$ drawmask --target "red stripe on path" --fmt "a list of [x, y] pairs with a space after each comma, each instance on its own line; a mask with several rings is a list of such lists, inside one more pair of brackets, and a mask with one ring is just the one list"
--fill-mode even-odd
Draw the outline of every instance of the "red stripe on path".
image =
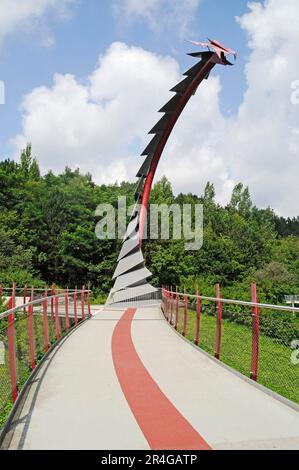
[[112, 339], [112, 352], [114, 365], [121, 387], [135, 418], [150, 446], [154, 450], [212, 450], [206, 442], [168, 399], [163, 393], [144, 366], [139, 357], [134, 346], [131, 335], [131, 328], [136, 309], [128, 309], [118, 323], [115, 328]]

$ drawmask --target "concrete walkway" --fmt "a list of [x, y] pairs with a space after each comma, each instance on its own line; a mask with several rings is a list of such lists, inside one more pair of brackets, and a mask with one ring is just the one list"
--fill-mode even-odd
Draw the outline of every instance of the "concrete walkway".
[[67, 338], [43, 365], [30, 389], [10, 433], [10, 449], [95, 449], [99, 450], [174, 449], [299, 449], [299, 413], [228, 371], [180, 338], [168, 325], [158, 308], [140, 308], [135, 311], [101, 311]]

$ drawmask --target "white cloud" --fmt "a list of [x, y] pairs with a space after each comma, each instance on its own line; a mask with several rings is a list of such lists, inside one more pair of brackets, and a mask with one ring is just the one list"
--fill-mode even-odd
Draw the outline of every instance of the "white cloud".
[[[247, 90], [237, 115], [229, 118], [222, 116], [219, 107], [221, 85], [219, 78], [211, 75], [210, 79], [204, 82], [186, 109], [168, 144], [158, 174], [166, 174], [172, 182], [176, 191], [191, 191], [200, 194], [207, 180], [215, 182], [219, 201], [225, 204], [230, 196], [233, 185], [240, 181], [249, 185], [256, 205], [265, 207], [269, 205], [284, 215], [298, 215], [299, 187], [298, 183], [299, 165], [299, 142], [298, 129], [299, 107], [291, 104], [292, 83], [299, 78], [297, 59], [299, 52], [298, 32], [294, 24], [299, 24], [299, 11], [296, 0], [267, 0], [264, 5], [251, 3], [249, 12], [237, 21], [248, 34], [252, 50], [246, 68]], [[136, 156], [136, 148], [142, 150], [147, 141], [146, 133], [159, 118], [155, 111], [170, 98], [169, 87], [181, 79], [177, 62], [169, 57], [162, 57], [135, 47], [129, 47], [122, 43], [114, 43], [100, 60], [95, 70], [84, 83], [69, 75], [55, 75], [52, 88], [39, 88], [26, 96], [23, 105], [23, 132], [13, 140], [18, 151], [28, 141], [33, 142], [34, 150], [44, 169], [62, 170], [65, 165], [81, 167], [85, 171], [91, 171], [98, 182], [111, 182], [124, 179], [132, 180], [143, 158]]]
[[[47, 12], [54, 12], [61, 20], [67, 17], [69, 13], [69, 7], [77, 0], [0, 0], [0, 43], [9, 35], [21, 31], [30, 31], [40, 24], [41, 19]], [[44, 28], [45, 36], [42, 41], [46, 45], [50, 45], [53, 43], [53, 39], [47, 28]]]
[[141, 0], [113, 0], [114, 11], [119, 18], [135, 22], [142, 21], [146, 23], [150, 29], [157, 33], [169, 28], [177, 32], [181, 35], [185, 35], [188, 29], [193, 22], [195, 18], [196, 11], [201, 0]]
[[299, 10], [297, 0], [267, 0], [263, 4], [255, 3], [249, 4], [250, 12], [238, 20], [241, 26], [248, 34], [252, 51], [246, 69], [248, 88], [236, 119], [232, 122], [229, 136], [230, 146], [226, 151], [235, 179], [241, 180], [249, 184], [258, 205], [271, 205], [282, 214], [291, 215], [299, 215], [299, 187], [298, 183], [299, 165], [299, 140], [293, 128], [298, 127], [299, 107], [291, 103], [291, 86], [294, 80], [299, 78], [297, 59], [299, 52]]
[[[169, 57], [161, 57], [137, 47], [129, 47], [122, 43], [114, 43], [100, 60], [96, 69], [85, 82], [81, 82], [71, 75], [55, 75], [52, 88], [39, 87], [26, 96], [22, 104], [23, 118], [23, 133], [12, 140], [18, 154], [28, 141], [33, 143], [34, 151], [40, 162], [43, 170], [51, 169], [62, 171], [66, 165], [79, 168], [83, 171], [91, 171], [97, 182], [110, 182], [132, 180], [143, 161], [132, 147], [143, 150], [150, 138], [146, 134], [159, 118], [156, 111], [170, 99], [169, 87], [182, 79], [177, 62]], [[224, 196], [222, 187], [231, 189], [232, 183], [228, 177], [227, 168], [215, 150], [219, 132], [226, 125], [218, 107], [220, 88], [219, 78], [212, 77], [206, 81], [191, 102], [167, 147], [166, 153], [162, 161], [160, 173], [166, 173], [173, 182], [177, 191], [191, 189], [200, 192], [207, 179], [215, 181], [219, 190], [219, 195]], [[196, 165], [198, 172], [193, 171]]]
[[[246, 67], [247, 90], [236, 116], [224, 118], [219, 111], [219, 91], [215, 87], [209, 102], [209, 115], [207, 109], [200, 109], [197, 96], [189, 106], [172, 139], [172, 147], [167, 150], [166, 155], [169, 169], [165, 158], [160, 168], [175, 182], [177, 189], [191, 190], [199, 193], [202, 189], [202, 176], [215, 182], [219, 201], [223, 203], [228, 201], [233, 185], [241, 181], [249, 186], [255, 203], [260, 207], [272, 206], [279, 214], [290, 216], [299, 215], [299, 186], [298, 182], [299, 166], [299, 105], [293, 104], [294, 85], [299, 78], [297, 59], [299, 55], [299, 8], [297, 0], [267, 0], [263, 3], [249, 3], [249, 12], [237, 20], [248, 35], [251, 51]], [[207, 117], [207, 121], [213, 129], [213, 133], [202, 130], [202, 113]], [[170, 163], [174, 155], [177, 163], [183, 154], [185, 159], [174, 165]], [[195, 164], [197, 171], [193, 172]], [[201, 88], [199, 93], [205, 90]]]
[[218, 201], [225, 204], [228, 194], [232, 192], [233, 182], [229, 175], [229, 168], [223, 154], [219, 152], [226, 130], [227, 123], [221, 114], [219, 107], [219, 97], [221, 89], [219, 77], [210, 76], [209, 80], [204, 82], [198, 90], [196, 95], [192, 98], [176, 127], [175, 131], [170, 139], [164, 155], [161, 161], [158, 176], [166, 174], [174, 185], [176, 192], [193, 192], [201, 195], [204, 186], [208, 180], [214, 182], [217, 189]]
[[138, 140], [141, 146], [146, 143], [146, 134], [156, 118], [155, 111], [168, 96], [169, 83], [175, 83], [179, 76], [178, 65], [173, 59], [158, 56], [135, 47], [129, 47], [122, 43], [114, 43], [100, 60], [96, 69], [84, 83], [80, 83], [76, 78], [70, 75], [55, 75], [52, 88], [39, 87], [25, 97], [22, 107], [23, 111], [23, 134], [13, 139], [18, 151], [28, 141], [32, 141], [36, 153], [44, 169], [52, 168], [61, 172], [66, 165], [81, 167], [83, 171], [92, 171], [96, 180], [102, 182], [132, 178], [142, 160], [130, 150]]

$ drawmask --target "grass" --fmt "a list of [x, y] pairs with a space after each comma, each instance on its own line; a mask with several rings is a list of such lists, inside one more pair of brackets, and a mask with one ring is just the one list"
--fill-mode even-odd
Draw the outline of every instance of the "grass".
[[[299, 365], [293, 365], [291, 361], [291, 348], [286, 346], [280, 342], [265, 335], [260, 335], [260, 342], [259, 370], [258, 381], [259, 383], [294, 402], [299, 403]], [[248, 377], [250, 376], [251, 362], [251, 347], [252, 335], [250, 326], [240, 325], [229, 320], [223, 318], [222, 328], [221, 361]], [[216, 317], [211, 315], [202, 314], [201, 318], [200, 343], [198, 346], [213, 356], [215, 352], [216, 322]], [[186, 338], [194, 342], [196, 327], [196, 313], [189, 309]], [[183, 324], [183, 309], [180, 309], [178, 327], [178, 331], [182, 334]]]
[[[15, 316], [15, 329], [16, 351], [16, 365], [17, 371], [18, 389], [21, 390], [31, 373], [29, 354], [29, 349], [28, 326], [27, 315], [18, 312]], [[3, 341], [5, 352], [5, 364], [0, 365], [0, 428], [3, 426], [12, 408], [10, 377], [8, 362], [7, 333], [6, 323], [3, 319], [0, 328], [0, 341]], [[41, 312], [35, 311], [34, 320], [35, 346], [35, 360], [37, 365], [45, 354], [44, 343], [44, 328], [43, 319]], [[48, 319], [49, 341], [52, 346], [56, 341], [56, 335], [55, 320], [51, 320], [49, 316]], [[65, 319], [60, 316], [61, 337], [66, 333]]]
[[106, 296], [108, 295], [102, 295], [100, 294], [96, 296], [91, 296], [91, 300], [90, 298], [91, 305], [105, 305], [106, 302], [108, 297]]

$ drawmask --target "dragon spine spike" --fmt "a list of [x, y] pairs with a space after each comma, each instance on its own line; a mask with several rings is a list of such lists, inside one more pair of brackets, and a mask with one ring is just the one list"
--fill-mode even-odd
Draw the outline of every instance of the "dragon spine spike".
[[[118, 263], [114, 275], [115, 283], [106, 304], [120, 304], [121, 302], [136, 301], [136, 296], [146, 297], [156, 292], [155, 288], [148, 283], [148, 279], [152, 274], [146, 269], [141, 249], [146, 212], [152, 185], [156, 170], [167, 141], [177, 121], [189, 100], [196, 92], [203, 80], [209, 78], [210, 73], [216, 64], [227, 65], [232, 65], [227, 59], [228, 55], [233, 54], [236, 59], [237, 53], [214, 39], [206, 43], [190, 41], [195, 46], [208, 47], [209, 51], [195, 52], [188, 55], [201, 59], [198, 63], [185, 72], [183, 80], [170, 90], [176, 94], [159, 110], [165, 114], [152, 129], [148, 134], [154, 134], [154, 136], [142, 154], [146, 158], [137, 174], [139, 181], [135, 193], [136, 205], [132, 214], [118, 259]], [[139, 203], [141, 197], [141, 207]]]

